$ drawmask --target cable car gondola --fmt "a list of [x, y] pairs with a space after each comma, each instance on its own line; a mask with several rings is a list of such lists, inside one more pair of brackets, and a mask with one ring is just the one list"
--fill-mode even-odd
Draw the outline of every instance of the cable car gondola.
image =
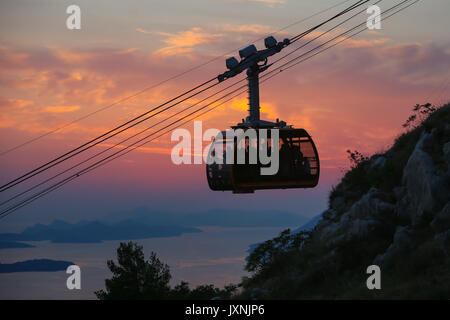
[[[304, 129], [294, 128], [281, 121], [272, 122], [260, 120], [259, 91], [259, 74], [268, 68], [267, 61], [268, 57], [280, 51], [290, 43], [288, 39], [278, 42], [271, 36], [265, 39], [266, 49], [258, 51], [253, 44], [238, 52], [242, 61], [238, 62], [234, 57], [227, 59], [226, 65], [229, 70], [217, 77], [220, 82], [247, 69], [247, 74], [249, 93], [249, 116], [240, 123], [232, 127], [233, 130], [241, 129], [237, 135], [228, 136], [226, 131], [221, 132], [214, 140], [211, 145], [208, 156], [208, 162], [206, 166], [206, 174], [210, 189], [216, 191], [231, 191], [235, 193], [252, 193], [256, 190], [267, 189], [308, 188], [315, 187], [318, 183], [320, 171], [320, 166], [318, 153], [312, 138]], [[266, 175], [261, 174], [261, 169], [268, 166], [257, 156], [256, 161], [250, 161], [250, 148], [254, 147], [258, 156], [259, 146], [266, 144], [266, 150], [275, 151], [270, 148], [278, 146], [278, 153], [279, 165], [276, 174]], [[247, 137], [246, 131], [253, 128], [256, 133], [256, 142]], [[268, 133], [278, 129], [278, 144]], [[240, 163], [237, 158], [240, 151], [245, 155], [245, 163]], [[261, 136], [262, 130], [266, 130], [266, 137]], [[231, 152], [230, 161], [226, 161], [227, 157]], [[210, 161], [214, 159], [221, 159], [221, 161]]]

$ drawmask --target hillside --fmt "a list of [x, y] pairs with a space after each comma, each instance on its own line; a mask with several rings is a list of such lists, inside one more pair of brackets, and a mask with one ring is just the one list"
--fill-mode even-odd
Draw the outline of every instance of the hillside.
[[[349, 152], [353, 166], [330, 193], [328, 209], [321, 214], [322, 218], [312, 231], [291, 232], [285, 231], [276, 238], [267, 241], [253, 250], [245, 267], [252, 275], [243, 280], [240, 298], [265, 299], [370, 299], [375, 298], [398, 299], [450, 299], [450, 104], [437, 108], [428, 104], [415, 106], [414, 112], [404, 125], [407, 131], [396, 139], [392, 147], [385, 152], [367, 158], [357, 152]], [[366, 268], [374, 263], [381, 268], [381, 290], [368, 290], [366, 286], [367, 275]]]

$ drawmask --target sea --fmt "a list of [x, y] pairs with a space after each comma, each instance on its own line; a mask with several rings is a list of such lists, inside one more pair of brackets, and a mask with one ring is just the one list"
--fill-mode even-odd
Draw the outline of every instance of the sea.
[[[203, 284], [213, 284], [219, 288], [231, 283], [237, 284], [243, 276], [249, 276], [244, 269], [249, 246], [273, 238], [286, 228], [278, 227], [253, 227], [249, 228], [199, 227], [203, 232], [197, 233], [186, 233], [176, 237], [153, 238], [132, 240], [143, 246], [146, 260], [152, 251], [156, 253], [158, 258], [163, 262], [169, 265], [172, 277], [171, 282], [172, 287], [182, 281], [188, 282], [191, 288]], [[12, 263], [20, 261], [35, 259], [46, 259], [70, 261], [78, 265], [81, 271], [81, 288], [69, 290], [66, 284], [69, 275], [65, 271], [49, 272], [28, 272], [6, 273], [0, 274], [0, 299], [96, 299], [94, 292], [104, 288], [104, 281], [112, 276], [106, 264], [109, 259], [116, 260], [116, 251], [120, 243], [128, 240], [106, 241], [99, 243], [53, 243], [48, 241], [32, 242], [26, 242], [36, 247], [28, 248], [0, 249], [0, 263]]]

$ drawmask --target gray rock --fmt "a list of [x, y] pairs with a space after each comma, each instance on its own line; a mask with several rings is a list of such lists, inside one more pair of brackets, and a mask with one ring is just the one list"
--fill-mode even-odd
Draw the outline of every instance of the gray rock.
[[407, 195], [406, 195], [401, 198], [401, 199], [397, 201], [396, 206], [396, 213], [397, 217], [402, 224], [409, 224], [411, 221], [411, 217], [412, 215], [410, 211], [411, 209], [409, 203], [409, 199]]
[[388, 248], [385, 253], [377, 255], [373, 263], [377, 265], [386, 267], [390, 266], [395, 262], [399, 255], [403, 254], [412, 248], [413, 246], [409, 227], [399, 226], [396, 230], [392, 244]]
[[340, 227], [340, 225], [338, 222], [334, 222], [329, 220], [324, 219], [320, 221], [316, 227], [317, 232], [316, 233], [317, 237], [320, 242], [325, 242], [330, 238], [336, 235], [337, 234]]
[[444, 157], [446, 162], [449, 167], [450, 165], [450, 142], [448, 142], [444, 144], [443, 149]]
[[334, 215], [336, 211], [332, 209], [329, 209], [323, 213], [324, 219], [316, 226], [317, 236], [320, 242], [331, 248], [353, 241], [361, 239], [366, 239], [372, 235], [375, 231], [385, 227], [383, 220], [391, 220], [395, 215], [395, 209], [394, 205], [387, 203], [380, 199], [383, 194], [376, 189], [372, 188], [346, 212], [338, 217]]
[[371, 234], [373, 232], [379, 228], [382, 227], [382, 223], [378, 220], [372, 219], [353, 219], [347, 226], [346, 230], [346, 234], [348, 239], [358, 239], [365, 238]]
[[411, 234], [410, 227], [406, 226], [398, 226], [394, 235], [393, 244], [398, 247], [401, 248], [410, 248], [412, 244], [410, 234]]
[[405, 187], [401, 186], [398, 186], [393, 188], [393, 192], [396, 199], [399, 200], [403, 198], [406, 193], [406, 191]]
[[450, 192], [444, 177], [437, 175], [435, 166], [431, 157], [423, 148], [427, 143], [432, 143], [435, 130], [430, 133], [423, 133], [408, 161], [403, 172], [403, 184], [406, 188], [410, 207], [411, 219], [412, 223], [415, 224], [421, 221], [425, 212], [433, 213], [438, 208], [442, 207], [448, 200]]
[[435, 241], [437, 242], [439, 246], [449, 258], [450, 256], [450, 230], [448, 230], [446, 231], [436, 235], [435, 237]]
[[349, 211], [349, 216], [352, 218], [358, 218], [379, 219], [386, 218], [394, 215], [395, 210], [395, 206], [382, 200], [384, 194], [375, 188], [371, 188], [360, 200], [353, 204]]
[[350, 242], [369, 238], [372, 233], [383, 228], [383, 224], [380, 221], [372, 219], [346, 219], [346, 221], [341, 223], [337, 223], [329, 226], [323, 230], [322, 236], [322, 240], [328, 248], [332, 248], [343, 245]]
[[450, 124], [446, 124], [446, 126], [444, 128], [444, 134], [448, 137], [450, 137]]
[[443, 208], [442, 210], [437, 213], [431, 223], [431, 226], [435, 232], [441, 232], [450, 229], [450, 200]]

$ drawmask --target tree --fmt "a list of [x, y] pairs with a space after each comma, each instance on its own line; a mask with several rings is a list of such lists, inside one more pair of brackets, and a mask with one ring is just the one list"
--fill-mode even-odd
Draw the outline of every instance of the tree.
[[185, 300], [190, 298], [190, 296], [191, 290], [190, 290], [188, 282], [182, 281], [179, 284], [174, 287], [171, 291], [170, 299], [177, 300]]
[[237, 286], [232, 284], [225, 286], [223, 290], [217, 288], [213, 285], [201, 285], [192, 290], [190, 290], [188, 282], [182, 281], [171, 290], [169, 283], [171, 277], [169, 266], [163, 263], [159, 260], [154, 252], [151, 252], [149, 260], [145, 262], [143, 250], [143, 247], [133, 242], [121, 243], [117, 251], [117, 258], [118, 264], [111, 260], [107, 260], [107, 265], [113, 275], [111, 279], [106, 279], [105, 284], [106, 290], [100, 290], [95, 292], [98, 299], [105, 300], [151, 299], [198, 300], [204, 300], [216, 298], [223, 299], [231, 299], [237, 290]]
[[438, 108], [430, 103], [426, 103], [424, 104], [416, 104], [413, 108], [413, 112], [402, 126], [407, 129], [413, 129], [419, 126], [432, 114], [436, 111], [438, 110]]
[[360, 165], [361, 164], [367, 162], [370, 158], [366, 156], [363, 155], [363, 154], [356, 150], [352, 151], [350, 150], [345, 151], [348, 153], [348, 159], [350, 160], [351, 164], [351, 168], [354, 169]]
[[258, 245], [249, 256], [245, 269], [245, 270], [254, 274], [260, 274], [266, 270], [270, 269], [277, 261], [281, 257], [286, 255], [294, 251], [299, 251], [303, 245], [310, 237], [310, 232], [306, 231], [291, 233], [290, 229], [286, 229], [279, 234], [279, 236]]
[[121, 243], [117, 251], [117, 264], [112, 260], [107, 260], [107, 265], [113, 275], [111, 279], [106, 279], [105, 282], [106, 291], [102, 290], [95, 292], [97, 298], [103, 300], [126, 299], [164, 299], [168, 297], [170, 292], [169, 282], [171, 278], [170, 271], [168, 265], [163, 263], [157, 258], [156, 253], [151, 252], [149, 260], [145, 261], [143, 247], [132, 241], [127, 243]]

